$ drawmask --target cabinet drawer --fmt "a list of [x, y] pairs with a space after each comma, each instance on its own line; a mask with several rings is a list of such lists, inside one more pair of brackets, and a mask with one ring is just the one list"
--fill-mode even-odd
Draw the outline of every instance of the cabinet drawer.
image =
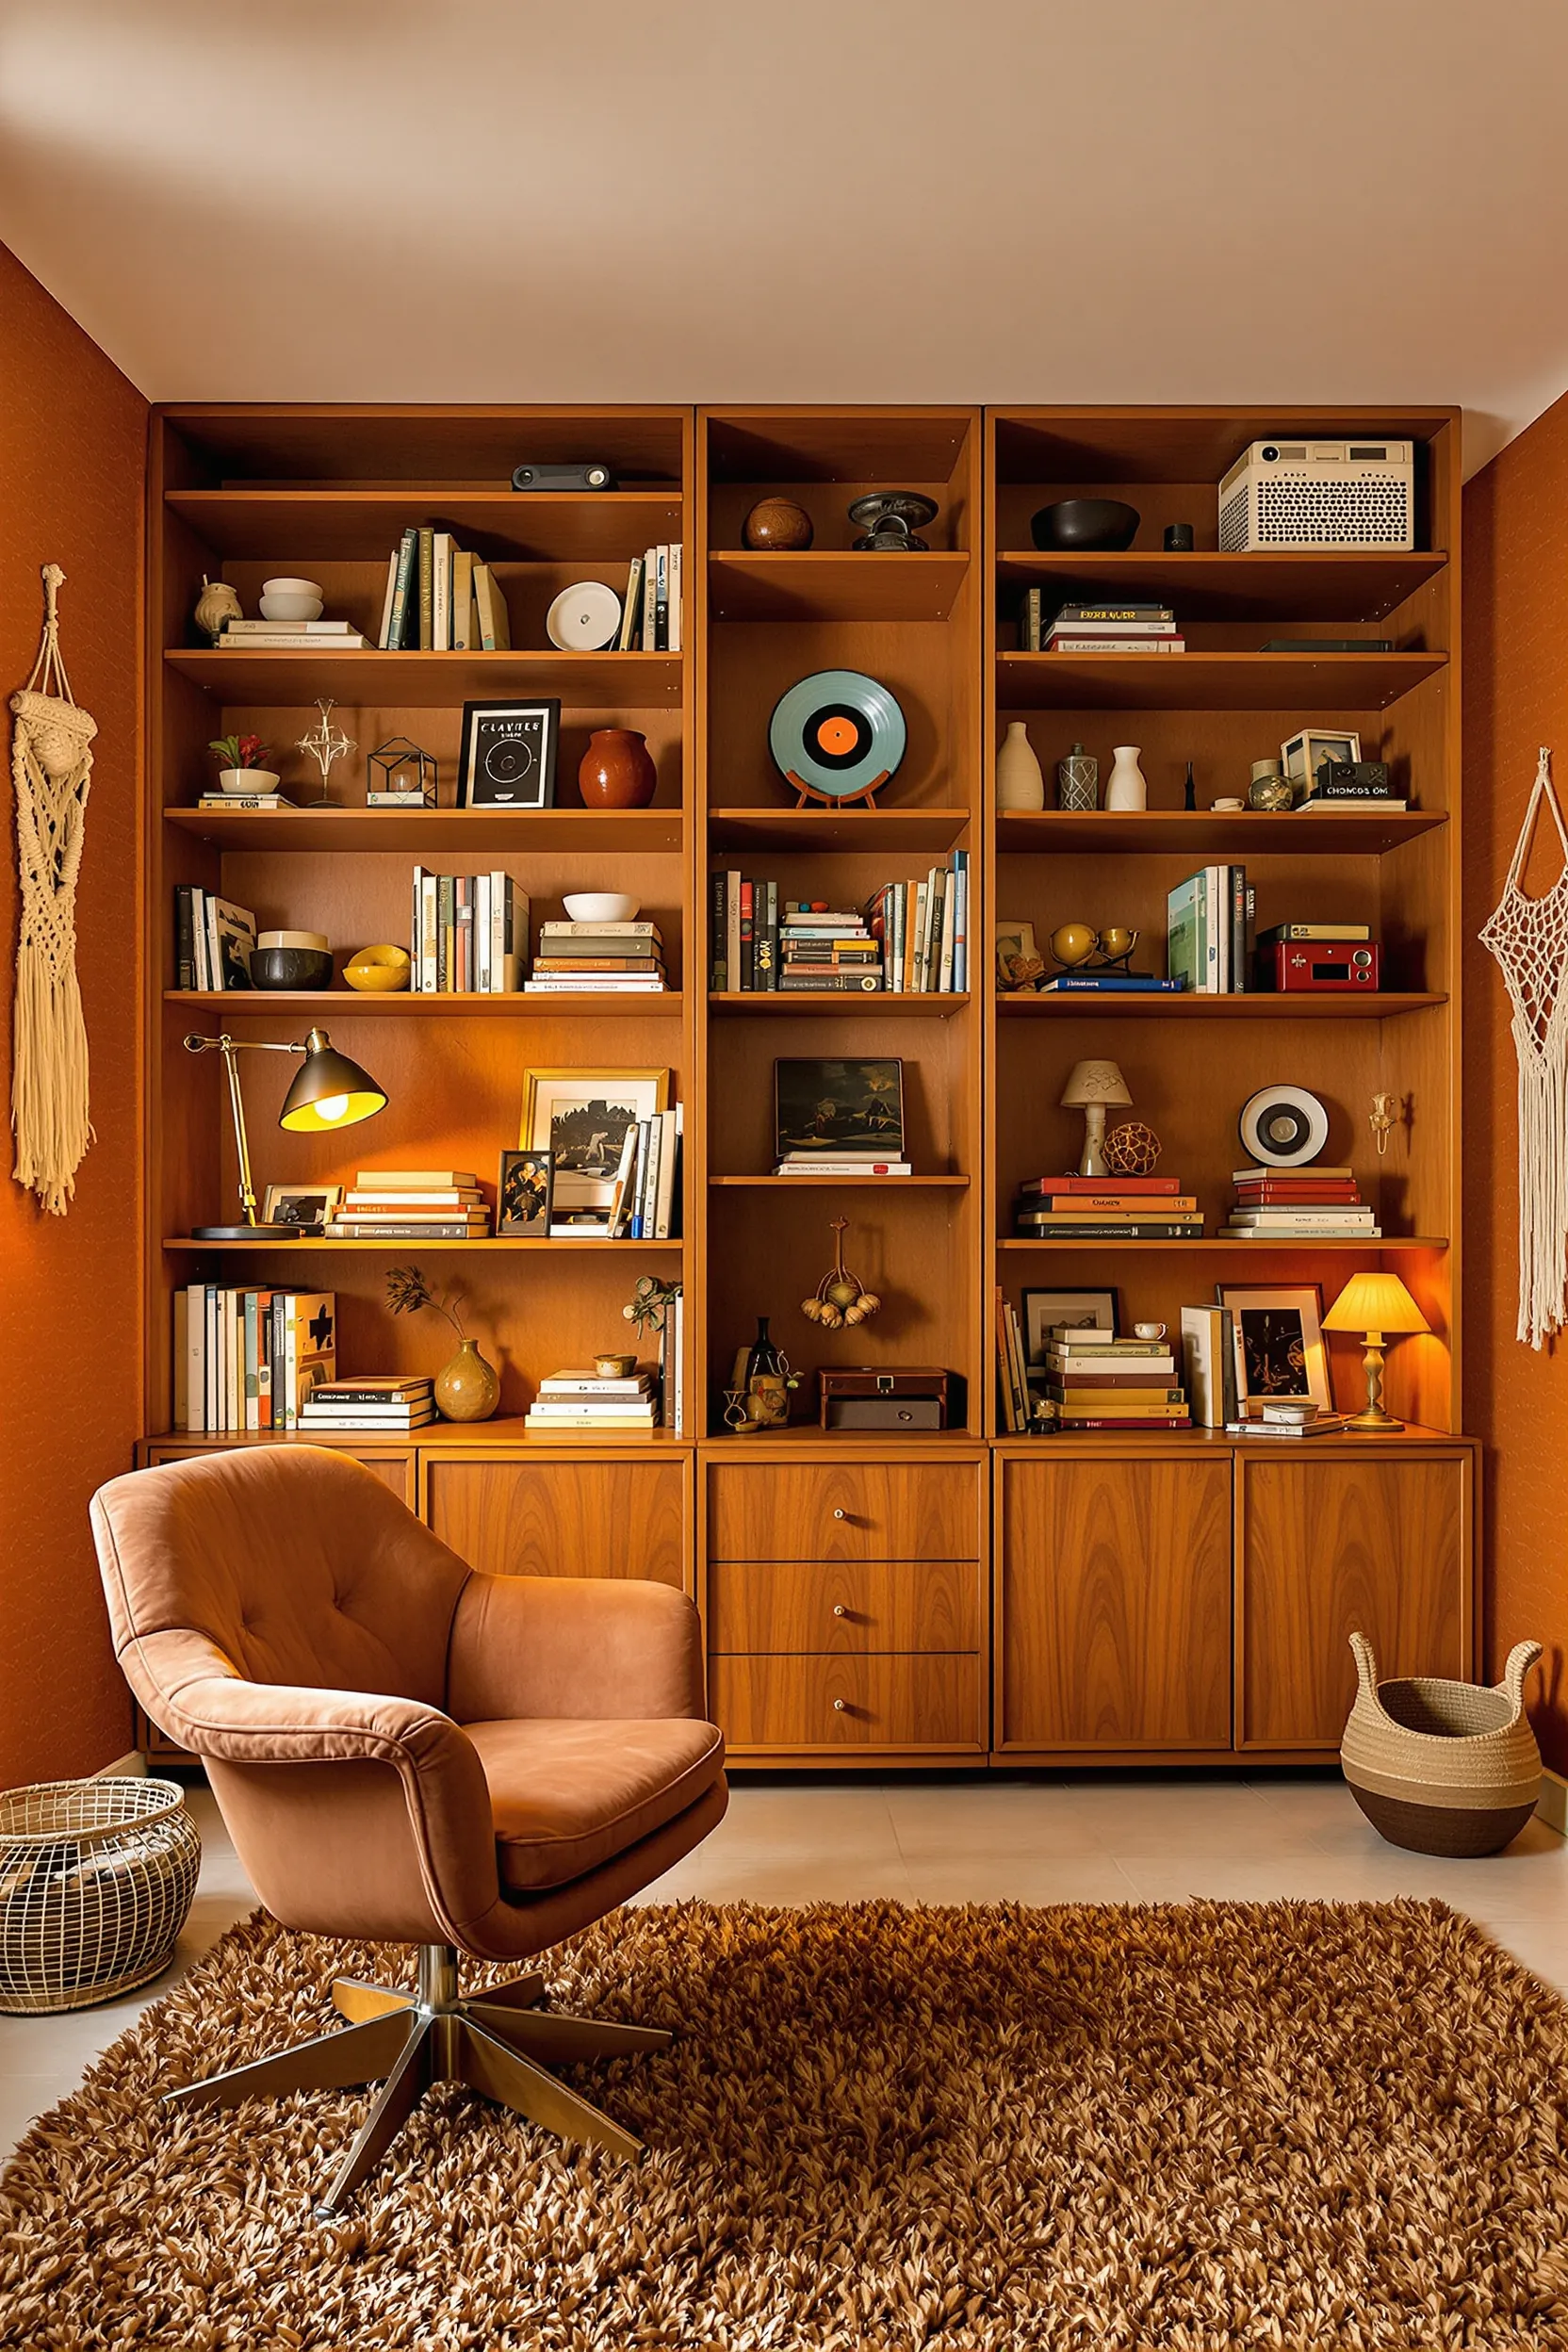
[[982, 1472], [980, 1463], [808, 1462], [710, 1465], [709, 1472], [709, 1556], [721, 1561], [972, 1560], [982, 1554]]
[[680, 1462], [466, 1461], [426, 1456], [426, 1515], [434, 1532], [475, 1569], [497, 1575], [632, 1577], [686, 1588], [686, 1466]]
[[846, 1656], [715, 1657], [709, 1667], [709, 1706], [732, 1749], [760, 1748], [983, 1747], [980, 1713], [980, 1659], [971, 1656]]
[[979, 1648], [978, 1567], [974, 1562], [936, 1561], [717, 1562], [710, 1571], [708, 1593], [709, 1644], [715, 1653], [972, 1652]]

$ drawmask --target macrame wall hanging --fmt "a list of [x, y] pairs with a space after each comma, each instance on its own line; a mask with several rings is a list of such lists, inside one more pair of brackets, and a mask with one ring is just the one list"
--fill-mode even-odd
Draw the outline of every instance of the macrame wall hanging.
[[[1517, 1337], [1536, 1348], [1565, 1325], [1568, 1287], [1568, 832], [1551, 778], [1549, 748], [1540, 749], [1537, 773], [1499, 904], [1478, 936], [1499, 963], [1513, 1008], [1511, 1025], [1518, 1070], [1519, 1175], [1519, 1302]], [[1565, 864], [1552, 889], [1537, 898], [1527, 895], [1521, 886], [1532, 834], [1543, 803], [1552, 815]]]
[[75, 894], [82, 854], [96, 722], [74, 703], [59, 650], [57, 597], [65, 575], [53, 564], [42, 567], [46, 613], [39, 655], [25, 688], [10, 697], [14, 722], [12, 759], [21, 897], [14, 1017], [11, 1116], [15, 1146], [13, 1175], [53, 1215], [65, 1215], [73, 1192], [74, 1172], [90, 1143], [88, 1042], [75, 966]]

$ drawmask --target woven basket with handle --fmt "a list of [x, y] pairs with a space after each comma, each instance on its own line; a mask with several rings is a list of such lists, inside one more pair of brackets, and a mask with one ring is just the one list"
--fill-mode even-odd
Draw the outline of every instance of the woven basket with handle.
[[1342, 1740], [1340, 1763], [1362, 1812], [1389, 1842], [1414, 1851], [1454, 1857], [1494, 1854], [1506, 1846], [1533, 1815], [1543, 1775], [1539, 1749], [1523, 1707], [1523, 1679], [1541, 1654], [1540, 1643], [1521, 1641], [1509, 1655], [1502, 1682], [1493, 1689], [1447, 1679], [1416, 1677], [1379, 1682], [1371, 1642], [1360, 1631], [1349, 1636], [1360, 1685]]

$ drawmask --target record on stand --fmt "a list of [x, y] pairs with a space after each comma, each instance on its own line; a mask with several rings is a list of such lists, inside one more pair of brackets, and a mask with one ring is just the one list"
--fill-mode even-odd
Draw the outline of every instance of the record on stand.
[[1329, 1138], [1329, 1114], [1320, 1100], [1305, 1088], [1290, 1085], [1278, 1085], [1256, 1091], [1243, 1106], [1238, 1122], [1242, 1143], [1258, 1165], [1282, 1168], [1302, 1168], [1317, 1158]]
[[776, 764], [800, 795], [801, 806], [810, 799], [835, 806], [872, 798], [898, 768], [906, 748], [906, 727], [899, 703], [885, 686], [867, 675], [845, 669], [811, 674], [788, 690], [776, 705], [770, 723], [769, 744]]

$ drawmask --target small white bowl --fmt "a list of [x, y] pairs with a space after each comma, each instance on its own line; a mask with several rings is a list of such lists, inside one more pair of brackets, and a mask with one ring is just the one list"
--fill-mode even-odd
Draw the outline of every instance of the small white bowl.
[[279, 789], [279, 774], [255, 768], [232, 768], [220, 770], [217, 776], [220, 788], [224, 793], [236, 795], [261, 796], [271, 794]]
[[296, 623], [319, 619], [323, 611], [323, 599], [318, 596], [306, 596], [295, 593], [262, 594], [259, 602], [260, 614], [264, 619], [280, 623]]
[[607, 923], [631, 921], [637, 916], [640, 903], [634, 896], [607, 892], [580, 892], [566, 895], [564, 900], [566, 916], [570, 921], [585, 923]]
[[318, 598], [323, 598], [324, 593], [321, 584], [305, 579], [281, 576], [262, 582], [262, 593], [266, 595], [275, 592], [279, 594]]

